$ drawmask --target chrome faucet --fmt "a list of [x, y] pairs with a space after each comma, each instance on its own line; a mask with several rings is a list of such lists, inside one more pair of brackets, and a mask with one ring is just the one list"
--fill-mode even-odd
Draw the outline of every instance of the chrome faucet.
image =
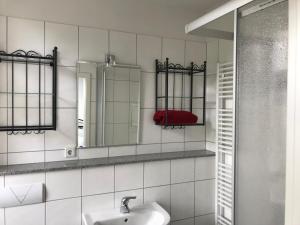
[[128, 207], [129, 200], [134, 199], [136, 199], [136, 196], [126, 196], [124, 197], [123, 197], [121, 201], [120, 212], [123, 213], [128, 213], [130, 212], [129, 205]]

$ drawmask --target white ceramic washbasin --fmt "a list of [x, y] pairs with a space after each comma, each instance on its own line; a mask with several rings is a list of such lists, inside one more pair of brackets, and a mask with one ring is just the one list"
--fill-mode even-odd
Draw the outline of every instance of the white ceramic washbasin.
[[131, 208], [130, 213], [124, 213], [126, 214], [121, 213], [119, 208], [114, 209], [102, 210], [98, 212], [84, 213], [83, 216], [84, 225], [167, 225], [170, 221], [170, 216], [158, 203], [154, 202], [152, 203], [146, 204], [138, 206]]

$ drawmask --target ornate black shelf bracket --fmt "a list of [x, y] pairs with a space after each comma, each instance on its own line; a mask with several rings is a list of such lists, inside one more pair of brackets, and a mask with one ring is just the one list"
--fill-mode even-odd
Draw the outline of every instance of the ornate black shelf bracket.
[[[18, 50], [11, 53], [7, 53], [4, 51], [0, 51], [0, 63], [7, 63], [7, 74], [0, 74], [0, 76], [7, 76], [7, 90], [0, 93], [0, 95], [5, 95], [7, 102], [6, 108], [7, 110], [7, 124], [0, 124], [0, 131], [7, 131], [9, 135], [16, 134], [29, 134], [33, 133], [38, 134], [42, 134], [47, 130], [56, 130], [57, 82], [57, 47], [53, 48], [52, 55], [43, 56], [34, 51], [28, 51]], [[47, 75], [52, 77], [46, 77], [45, 67], [49, 66], [52, 70], [51, 74], [47, 73]], [[51, 91], [46, 90], [46, 79], [51, 82]], [[32, 73], [36, 73], [34, 79], [30, 79]], [[32, 98], [36, 100], [35, 105], [30, 101]], [[24, 101], [20, 107], [20, 96]], [[19, 66], [18, 64], [23, 64], [23, 66]], [[23, 84], [19, 83], [24, 80]], [[35, 91], [32, 91], [32, 86]]]
[[[189, 66], [185, 67], [179, 64], [170, 63], [168, 58], [166, 58], [165, 62], [160, 62], [157, 58], [155, 61], [156, 68], [155, 81], [155, 112], [161, 111], [176, 110], [183, 110], [193, 112], [194, 106], [195, 101], [201, 101], [201, 107], [197, 108], [202, 111], [202, 118], [200, 122], [193, 124], [169, 124], [166, 119], [166, 124], [157, 124], [165, 127], [163, 128], [183, 128], [186, 126], [204, 126], [205, 124], [206, 93], [206, 62], [205, 60], [201, 66], [196, 65], [192, 61]], [[203, 82], [202, 87], [194, 87], [194, 76], [203, 76]], [[203, 88], [202, 96], [194, 96], [193, 88]], [[167, 118], [167, 112], [165, 117]]]

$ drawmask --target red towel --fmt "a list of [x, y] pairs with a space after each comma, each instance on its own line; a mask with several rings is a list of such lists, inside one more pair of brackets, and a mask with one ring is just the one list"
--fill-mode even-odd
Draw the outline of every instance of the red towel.
[[165, 111], [167, 110], [162, 110], [164, 111], [158, 111], [154, 114], [153, 119], [156, 123], [156, 124], [165, 125], [176, 125], [193, 124], [197, 122], [198, 118], [197, 116], [192, 113], [187, 111], [171, 110]]

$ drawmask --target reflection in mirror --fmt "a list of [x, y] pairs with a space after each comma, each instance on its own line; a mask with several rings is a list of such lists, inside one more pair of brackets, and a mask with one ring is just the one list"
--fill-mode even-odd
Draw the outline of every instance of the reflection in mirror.
[[132, 65], [112, 65], [108, 66], [104, 64], [100, 64], [89, 62], [78, 62], [77, 67], [78, 97], [77, 113], [78, 119], [77, 125], [78, 129], [77, 134], [78, 147], [89, 147], [102, 146], [121, 145], [138, 144], [139, 138], [139, 122], [140, 100], [140, 77], [141, 71], [139, 67]]

